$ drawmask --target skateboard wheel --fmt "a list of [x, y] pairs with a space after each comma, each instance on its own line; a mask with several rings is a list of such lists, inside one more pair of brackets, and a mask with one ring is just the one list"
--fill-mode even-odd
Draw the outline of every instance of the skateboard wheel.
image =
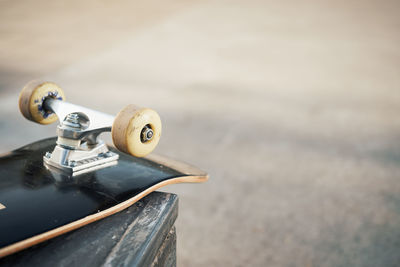
[[43, 103], [46, 97], [52, 97], [61, 100], [65, 100], [65, 95], [61, 88], [54, 83], [35, 80], [28, 83], [23, 89], [20, 94], [19, 99], [19, 107], [21, 112], [26, 119], [42, 124], [50, 124], [58, 120], [56, 114], [48, 112], [43, 108]]
[[141, 157], [145, 156], [155, 149], [158, 143], [161, 135], [161, 121], [159, 115], [154, 110], [146, 108], [138, 108], [133, 105], [129, 105], [119, 112], [114, 121], [112, 128], [112, 138], [114, 144], [119, 150], [137, 157]]

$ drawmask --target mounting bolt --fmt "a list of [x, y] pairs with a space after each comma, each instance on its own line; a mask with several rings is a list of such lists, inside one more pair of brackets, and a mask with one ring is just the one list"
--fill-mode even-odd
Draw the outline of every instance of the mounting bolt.
[[69, 166], [71, 167], [75, 167], [77, 165], [76, 161], [72, 160], [70, 161], [69, 162]]
[[50, 158], [51, 158], [51, 153], [50, 152], [46, 152], [45, 157]]

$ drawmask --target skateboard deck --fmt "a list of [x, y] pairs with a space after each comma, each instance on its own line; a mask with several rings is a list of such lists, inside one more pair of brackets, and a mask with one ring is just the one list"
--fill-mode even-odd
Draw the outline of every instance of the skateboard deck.
[[159, 156], [153, 155], [142, 158], [137, 158], [120, 152], [111, 146], [110, 151], [119, 155], [118, 165], [116, 165], [73, 176], [44, 167], [43, 156], [47, 151], [52, 151], [56, 144], [56, 138], [49, 138], [25, 146], [4, 155], [0, 159], [0, 257], [3, 257], [106, 217], [125, 209], [145, 196], [161, 187], [171, 184], [188, 182], [192, 183], [203, 182], [208, 179], [208, 174], [190, 165]]

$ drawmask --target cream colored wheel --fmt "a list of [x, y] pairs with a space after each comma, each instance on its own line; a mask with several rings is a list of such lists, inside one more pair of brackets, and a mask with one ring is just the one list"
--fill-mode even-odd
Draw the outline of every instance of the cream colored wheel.
[[19, 99], [19, 106], [20, 110], [24, 117], [31, 121], [36, 122], [42, 124], [50, 124], [58, 120], [56, 114], [47, 112], [44, 110], [43, 103], [46, 97], [50, 97], [65, 101], [65, 97], [64, 93], [61, 88], [54, 83], [50, 82], [39, 81], [35, 80], [28, 83], [23, 89], [20, 94]]
[[161, 121], [159, 115], [153, 110], [146, 108], [139, 108], [132, 105], [128, 105], [116, 116], [112, 128], [112, 138], [114, 144], [119, 150], [137, 157], [141, 157], [145, 156], [155, 149], [158, 143], [161, 135]]

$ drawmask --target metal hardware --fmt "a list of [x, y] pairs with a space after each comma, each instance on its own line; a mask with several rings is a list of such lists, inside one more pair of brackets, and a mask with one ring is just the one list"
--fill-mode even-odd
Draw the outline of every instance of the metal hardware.
[[[50, 113], [55, 112], [60, 122], [57, 128], [57, 133], [58, 137], [56, 146], [52, 152], [46, 152], [43, 158], [45, 166], [52, 170], [55, 168], [64, 172], [72, 176], [111, 166], [116, 165], [119, 157], [118, 154], [109, 151], [107, 147], [98, 137], [102, 132], [111, 131], [112, 124], [114, 120], [113, 116], [52, 98], [45, 98], [43, 105], [46, 111]], [[145, 135], [152, 137], [152, 133], [146, 131]]]
[[144, 143], [151, 140], [153, 138], [154, 134], [153, 130], [151, 129], [150, 125], [147, 125], [142, 129], [141, 134], [141, 142]]

